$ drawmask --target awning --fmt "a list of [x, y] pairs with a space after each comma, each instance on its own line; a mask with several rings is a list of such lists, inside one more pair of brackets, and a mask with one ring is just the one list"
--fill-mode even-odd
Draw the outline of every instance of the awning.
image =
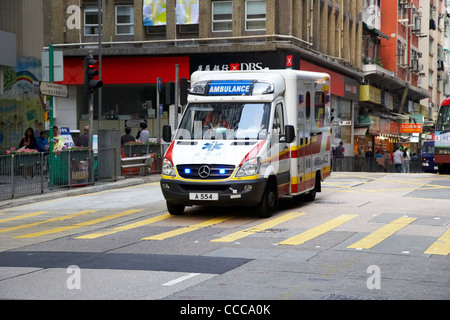
[[361, 128], [355, 128], [354, 131], [354, 136], [366, 136], [366, 135], [368, 128], [369, 127], [365, 127]]
[[390, 37], [379, 30], [372, 27], [369, 27], [364, 21], [363, 23], [363, 27], [367, 30], [372, 32], [376, 35], [386, 39], [389, 40], [390, 38]]

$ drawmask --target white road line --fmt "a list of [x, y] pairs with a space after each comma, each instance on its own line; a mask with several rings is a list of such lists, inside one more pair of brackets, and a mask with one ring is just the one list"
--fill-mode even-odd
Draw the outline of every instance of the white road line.
[[171, 286], [179, 283], [186, 280], [194, 277], [200, 275], [200, 273], [189, 273], [188, 275], [180, 277], [176, 279], [170, 281], [163, 284], [161, 285], [164, 286]]

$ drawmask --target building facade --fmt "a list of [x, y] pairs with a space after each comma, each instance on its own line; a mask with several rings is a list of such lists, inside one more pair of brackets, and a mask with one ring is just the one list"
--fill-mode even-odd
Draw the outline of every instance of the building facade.
[[[446, 30], [447, 26], [446, 5], [442, 0], [243, 0], [33, 0], [33, 5], [25, 8], [35, 13], [37, 18], [24, 19], [29, 23], [34, 21], [33, 32], [16, 36], [24, 43], [31, 43], [23, 37], [30, 37], [38, 47], [32, 55], [38, 64], [46, 64], [40, 58], [40, 51], [52, 44], [55, 51], [63, 51], [64, 77], [59, 83], [67, 85], [69, 90], [68, 98], [54, 98], [55, 124], [75, 130], [81, 128], [88, 123], [88, 97], [84, 89], [84, 58], [91, 52], [101, 60], [101, 78], [105, 86], [96, 92], [94, 102], [94, 129], [124, 129], [125, 125], [136, 127], [139, 122], [147, 121], [152, 137], [157, 137], [156, 113], [162, 112], [163, 124], [173, 122], [175, 108], [166, 100], [165, 83], [175, 81], [176, 74], [175, 65], [178, 65], [178, 78], [188, 78], [196, 70], [216, 70], [286, 68], [326, 72], [331, 75], [331, 102], [335, 111], [332, 144], [344, 143], [346, 156], [354, 156], [370, 147], [392, 151], [396, 144], [410, 142], [410, 136], [400, 134], [401, 122], [409, 121], [410, 114], [421, 114], [430, 127], [440, 102], [448, 93]], [[34, 116], [19, 120], [17, 113], [3, 114], [3, 123], [17, 121], [26, 126], [44, 121], [45, 100], [37, 95], [42, 102]], [[6, 3], [9, 11], [0, 10], [6, 17], [10, 11], [22, 17], [26, 12], [17, 5], [26, 1], [5, 0], [1, 5], [3, 9]], [[1, 19], [0, 29], [9, 33], [17, 22]], [[14, 94], [9, 87], [0, 96], [0, 101]], [[444, 71], [435, 69], [439, 60], [444, 60]], [[101, 7], [101, 38], [99, 39], [99, 3]], [[41, 71], [36, 71], [34, 83], [42, 78]], [[158, 91], [157, 78], [163, 83], [162, 92]], [[437, 20], [437, 29], [433, 31], [432, 19]], [[14, 144], [14, 136], [9, 137], [7, 144]], [[16, 56], [30, 56], [19, 51]], [[156, 106], [159, 93], [160, 106]], [[11, 70], [6, 66], [0, 70]], [[99, 41], [102, 45], [99, 53]]]
[[[113, 128], [123, 130], [125, 122], [129, 125], [144, 120], [148, 121], [152, 136], [156, 136], [155, 114], [157, 109], [157, 78], [161, 78], [163, 84], [175, 80], [175, 63], [179, 66], [179, 78], [188, 78], [195, 70], [218, 70], [280, 68], [294, 68], [304, 70], [329, 72], [332, 77], [332, 101], [337, 112], [336, 130], [341, 120], [353, 123], [353, 111], [359, 102], [359, 84], [362, 79], [361, 67], [362, 3], [358, 0], [309, 1], [299, 0], [176, 1], [130, 0], [110, 1], [102, 0], [102, 79], [104, 85], [101, 91], [101, 125], [103, 129]], [[57, 98], [55, 102], [56, 124], [72, 127], [82, 127], [87, 121], [87, 97], [83, 90], [83, 60], [90, 50], [97, 56], [98, 32], [98, 1], [63, 0], [57, 1], [43, 1], [51, 18], [46, 20], [46, 45], [53, 44], [55, 49], [64, 51], [64, 84], [69, 85], [69, 98]], [[335, 131], [335, 144], [342, 140], [352, 148], [353, 125]], [[171, 109], [162, 98], [163, 123], [172, 119]], [[95, 120], [98, 116], [98, 98], [95, 102]], [[80, 18], [77, 23], [77, 7]]]

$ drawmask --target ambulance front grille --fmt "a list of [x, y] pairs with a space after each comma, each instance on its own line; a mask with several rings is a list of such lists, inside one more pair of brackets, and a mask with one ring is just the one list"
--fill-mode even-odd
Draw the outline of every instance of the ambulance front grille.
[[211, 164], [213, 165], [205, 164], [194, 164], [192, 165], [178, 165], [177, 168], [178, 174], [182, 177], [187, 179], [210, 180], [221, 180], [229, 178], [235, 170], [235, 166], [231, 165]]

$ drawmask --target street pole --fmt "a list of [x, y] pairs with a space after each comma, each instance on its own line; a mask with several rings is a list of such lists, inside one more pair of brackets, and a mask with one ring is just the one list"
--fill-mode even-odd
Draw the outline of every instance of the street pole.
[[175, 114], [174, 118], [175, 122], [174, 126], [175, 126], [174, 130], [176, 130], [178, 126], [178, 102], [179, 100], [178, 96], [179, 80], [179, 65], [177, 64], [175, 64], [175, 91], [174, 95], [175, 105]]
[[160, 79], [158, 76], [157, 80], [156, 93], [156, 100], [157, 98], [156, 105], [157, 125], [157, 140], [160, 144], [161, 142], [161, 147], [162, 149], [161, 132], [161, 124], [160, 105], [160, 94], [162, 83], [161, 77]]
[[[48, 156], [49, 162], [49, 184], [50, 190], [53, 190], [53, 182], [54, 170], [53, 147], [54, 144], [53, 139], [54, 138], [53, 133], [54, 120], [53, 103], [53, 96], [49, 96], [49, 134], [49, 158]], [[51, 43], [49, 46], [49, 82], [53, 84], [54, 78], [54, 57], [53, 46]]]
[[[98, 78], [101, 82], [102, 78], [102, 0], [98, 0], [98, 49], [99, 71]], [[101, 87], [99, 88], [98, 89], [98, 130], [102, 130], [102, 87]]]

